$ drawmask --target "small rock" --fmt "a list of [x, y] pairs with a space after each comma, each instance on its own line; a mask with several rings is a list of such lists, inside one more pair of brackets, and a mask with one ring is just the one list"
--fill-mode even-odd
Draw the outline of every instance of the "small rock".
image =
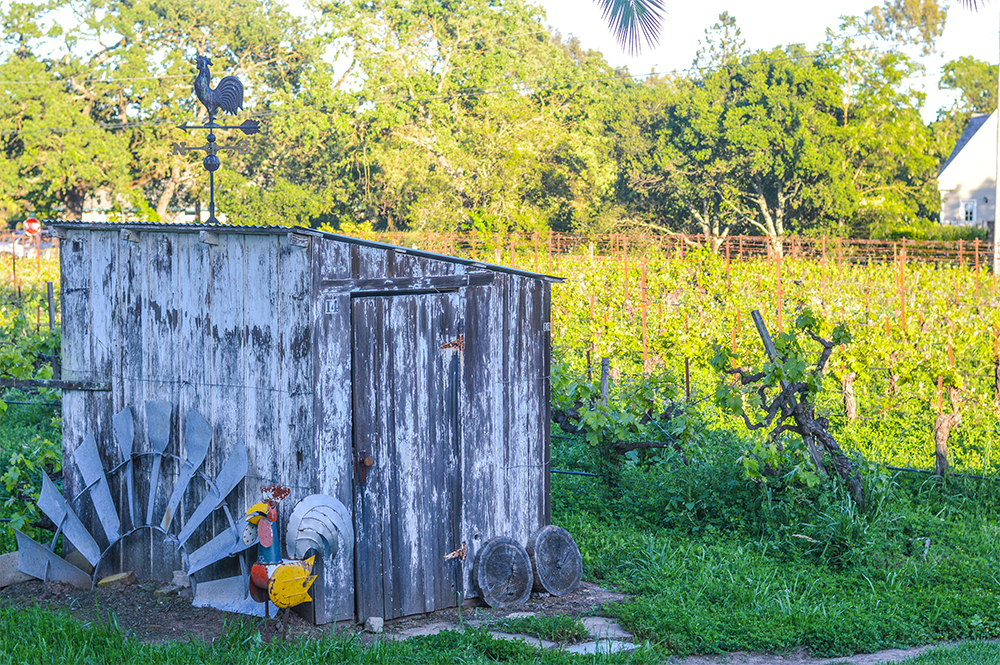
[[172, 585], [182, 589], [191, 587], [190, 578], [186, 572], [182, 570], [173, 571]]
[[18, 562], [18, 552], [12, 552], [6, 554], [0, 555], [0, 588], [13, 584], [31, 580], [35, 578], [17, 570]]
[[93, 574], [93, 566], [82, 554], [79, 550], [73, 550], [64, 556], [65, 560], [83, 571], [89, 575]]
[[537, 612], [523, 611], [518, 612], [513, 612], [508, 615], [507, 614], [507, 618], [513, 619], [533, 617], [537, 617]]
[[156, 597], [163, 598], [177, 595], [181, 588], [172, 584], [165, 587], [158, 589], [152, 593]]
[[374, 634], [378, 634], [382, 632], [384, 627], [384, 619], [381, 617], [369, 617], [365, 623], [365, 630]]
[[97, 584], [98, 587], [105, 587], [120, 583], [124, 585], [132, 584], [136, 582], [136, 578], [133, 572], [130, 571], [111, 575], [102, 578]]

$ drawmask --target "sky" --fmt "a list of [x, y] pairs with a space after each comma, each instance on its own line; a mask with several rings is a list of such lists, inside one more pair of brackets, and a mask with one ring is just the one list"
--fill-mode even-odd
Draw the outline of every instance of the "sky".
[[[802, 43], [810, 49], [824, 40], [826, 27], [837, 28], [841, 14], [858, 15], [880, 3], [876, 0], [839, 0], [820, 2], [813, 0], [746, 0], [742, 2], [690, 1], [668, 0], [666, 20], [658, 46], [652, 49], [645, 46], [639, 56], [631, 57], [618, 47], [593, 0], [531, 0], [546, 11], [549, 25], [564, 36], [573, 35], [580, 39], [583, 47], [601, 51], [611, 66], [627, 66], [632, 75], [689, 69], [705, 30], [717, 22], [720, 12], [727, 11], [734, 16], [749, 49], [766, 49], [790, 43]], [[937, 89], [941, 66], [948, 61], [967, 55], [996, 64], [1000, 58], [1000, 2], [994, 0], [973, 11], [952, 2], [944, 33], [937, 43], [938, 53], [923, 59], [926, 74], [913, 80], [912, 85], [928, 94], [922, 114], [927, 122], [935, 118], [938, 108], [950, 106], [954, 95]]]

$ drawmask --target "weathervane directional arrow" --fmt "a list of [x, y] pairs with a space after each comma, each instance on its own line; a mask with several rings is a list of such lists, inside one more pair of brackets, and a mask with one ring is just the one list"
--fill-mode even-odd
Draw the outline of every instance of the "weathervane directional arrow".
[[195, 129], [208, 129], [207, 144], [203, 146], [187, 146], [185, 142], [173, 142], [171, 154], [182, 155], [194, 151], [204, 151], [203, 165], [210, 175], [210, 183], [209, 224], [216, 224], [214, 197], [214, 172], [222, 165], [217, 153], [228, 150], [241, 154], [249, 153], [251, 145], [243, 139], [232, 145], [226, 146], [217, 145], [214, 130], [236, 129], [249, 136], [259, 132], [260, 126], [258, 121], [249, 119], [238, 125], [220, 125], [215, 122], [215, 116], [219, 109], [235, 116], [243, 105], [243, 84], [233, 76], [227, 76], [220, 80], [215, 89], [211, 89], [210, 58], [199, 55], [196, 59], [198, 74], [194, 83], [195, 94], [208, 111], [208, 122], [203, 125], [190, 125], [186, 123], [177, 127], [186, 132]]

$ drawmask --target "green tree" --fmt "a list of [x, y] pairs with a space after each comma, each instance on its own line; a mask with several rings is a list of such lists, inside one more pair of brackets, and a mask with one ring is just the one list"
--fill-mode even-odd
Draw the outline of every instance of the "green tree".
[[989, 113], [996, 109], [997, 101], [997, 86], [998, 66], [977, 59], [971, 56], [963, 56], [956, 60], [952, 60], [942, 66], [942, 75], [938, 85], [939, 89], [956, 91], [960, 93], [954, 110], [962, 114]]
[[[175, 126], [204, 115], [191, 91], [194, 54], [212, 55], [217, 72], [238, 74], [249, 92], [247, 106], [262, 114], [301, 90], [307, 72], [325, 68], [319, 57], [324, 44], [282, 8], [258, 0], [212, 1], [193, 4], [177, 0], [141, 3], [95, 0], [54, 0], [42, 6], [11, 4], [3, 14], [9, 47], [2, 67], [26, 84], [12, 88], [1, 121], [5, 127], [37, 119], [35, 124], [17, 128], [19, 141], [6, 147], [17, 159], [6, 166], [4, 179], [17, 178], [30, 184], [15, 194], [21, 206], [38, 207], [34, 202], [55, 199], [69, 217], [79, 217], [84, 196], [104, 188], [115, 202], [143, 210], [151, 218], [164, 218], [170, 207], [203, 197], [207, 180], [196, 155], [172, 155], [171, 142], [192, 140]], [[271, 184], [267, 176], [274, 173], [254, 155], [240, 157], [228, 153], [219, 177], [222, 190], [228, 175], [258, 159], [254, 183], [258, 190]], [[31, 171], [35, 164], [51, 164], [53, 173]], [[254, 140], [259, 149], [269, 141], [265, 133]], [[34, 71], [23, 70], [32, 59], [40, 65]], [[25, 112], [33, 104], [41, 110], [32, 116]]]
[[611, 170], [606, 168], [608, 147], [591, 109], [619, 85], [612, 80], [596, 85], [592, 79], [608, 79], [612, 73], [598, 53], [580, 50], [578, 43], [557, 41], [544, 26], [542, 13], [518, 0], [469, 0], [459, 3], [429, 0], [418, 5], [398, 0], [344, 2], [326, 7], [325, 19], [342, 43], [350, 45], [343, 58], [359, 102], [355, 120], [358, 137], [359, 220], [390, 228], [414, 227], [452, 230], [477, 226], [484, 230], [537, 228], [549, 224], [567, 227], [596, 215], [611, 184]]

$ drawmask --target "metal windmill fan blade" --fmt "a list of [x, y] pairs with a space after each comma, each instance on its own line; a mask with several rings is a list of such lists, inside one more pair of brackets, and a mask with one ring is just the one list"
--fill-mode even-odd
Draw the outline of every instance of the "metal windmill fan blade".
[[108, 541], [112, 543], [119, 539], [121, 526], [117, 509], [111, 495], [102, 461], [93, 435], [88, 435], [83, 442], [74, 452], [74, 459], [87, 486], [90, 486], [90, 497], [97, 516], [101, 523]]
[[203, 416], [193, 409], [188, 412], [184, 442], [186, 449], [186, 458], [169, 500], [160, 526], [165, 530], [169, 527], [181, 499], [197, 469], [201, 466], [207, 454], [213, 434], [212, 427]]
[[49, 477], [43, 471], [42, 476], [42, 488], [37, 504], [38, 508], [47, 515], [92, 566], [96, 566], [102, 556], [98, 544], [77, 515], [59, 492]]
[[126, 463], [125, 474], [128, 502], [126, 507], [128, 512], [130, 523], [134, 528], [138, 514], [136, 508], [132, 467], [132, 455], [134, 448], [135, 426], [131, 410], [127, 407], [113, 416], [113, 425], [119, 448]]

